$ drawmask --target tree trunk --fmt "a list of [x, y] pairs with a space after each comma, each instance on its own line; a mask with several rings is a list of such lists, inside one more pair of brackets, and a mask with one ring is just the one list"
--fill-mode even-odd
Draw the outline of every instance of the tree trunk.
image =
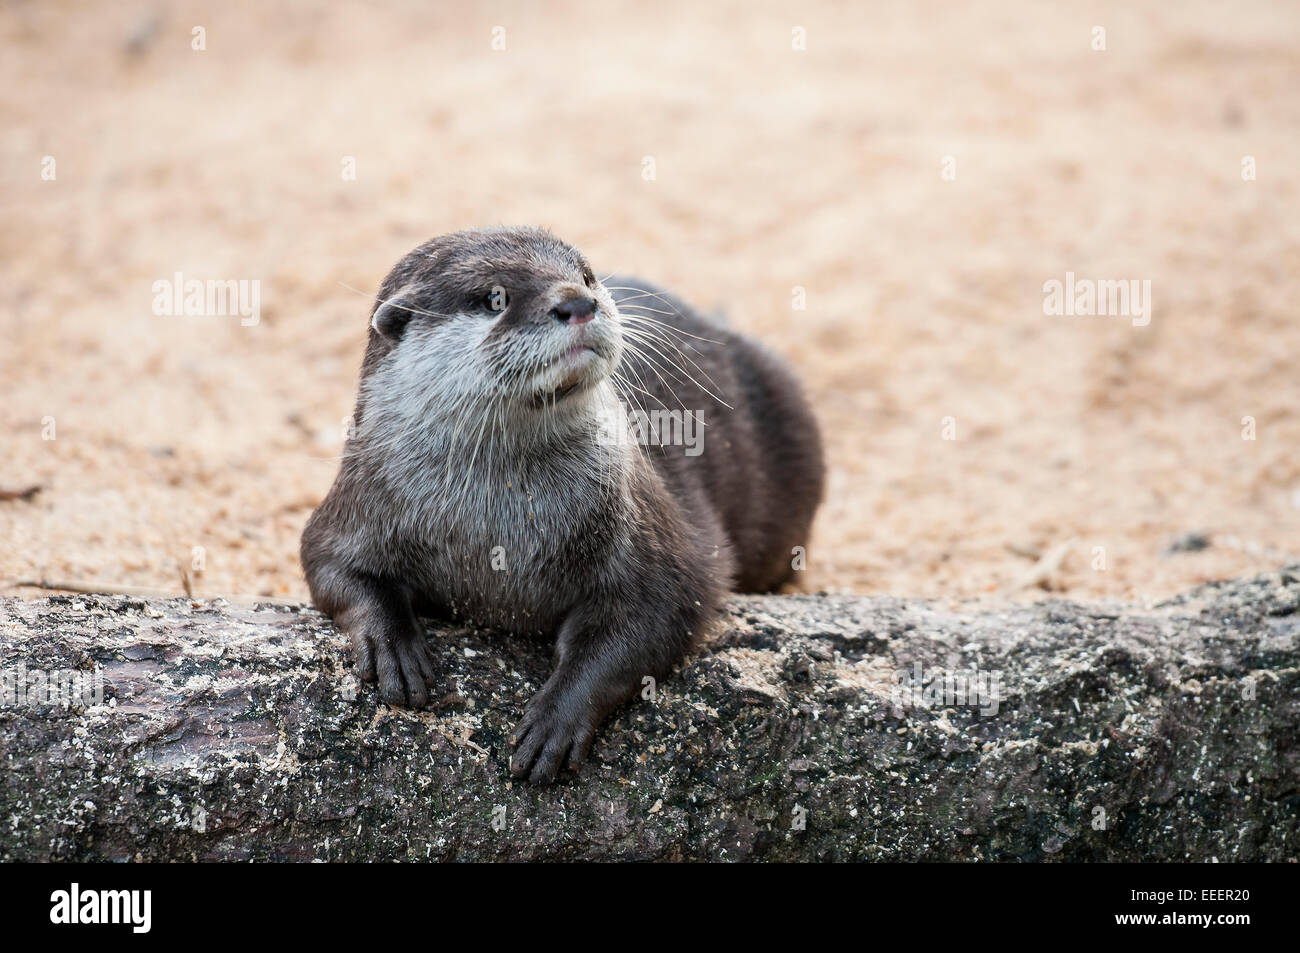
[[427, 712], [389, 708], [355, 678], [342, 636], [317, 612], [296, 606], [82, 595], [0, 601], [0, 758], [0, 856], [7, 860], [498, 860], [502, 859], [917, 860], [1295, 860], [1300, 848], [1300, 569], [1207, 586], [1151, 609], [1060, 603], [964, 608], [888, 598], [809, 596], [733, 598], [707, 648], [604, 725], [585, 768], [550, 789], [510, 782], [507, 737], [525, 701], [549, 672], [549, 645], [463, 628], [431, 628], [445, 680]]

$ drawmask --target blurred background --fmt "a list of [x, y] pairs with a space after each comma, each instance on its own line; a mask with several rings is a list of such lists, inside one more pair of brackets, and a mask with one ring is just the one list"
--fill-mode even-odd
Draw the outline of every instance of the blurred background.
[[[364, 346], [370, 298], [389, 267], [419, 241], [460, 227], [542, 224], [585, 251], [599, 272], [627, 271], [663, 284], [787, 356], [804, 378], [825, 431], [831, 475], [802, 588], [948, 597], [1160, 598], [1199, 582], [1277, 566], [1300, 555], [1300, 200], [1300, 5], [1288, 2], [952, 3], [149, 3], [5, 2], [0, 11], [0, 593], [39, 594], [23, 582], [155, 588], [209, 595], [307, 598], [296, 551], [302, 525], [333, 479]], [[1044, 315], [1043, 283], [1066, 276], [1151, 281], [1152, 321]], [[260, 281], [261, 318], [156, 316], [153, 282], [185, 277]]]

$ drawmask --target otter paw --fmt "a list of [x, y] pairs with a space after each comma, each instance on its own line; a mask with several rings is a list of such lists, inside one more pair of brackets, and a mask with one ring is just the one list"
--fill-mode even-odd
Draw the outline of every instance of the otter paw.
[[428, 690], [436, 681], [431, 655], [423, 635], [405, 634], [394, 636], [384, 632], [374, 634], [363, 632], [354, 637], [353, 642], [357, 660], [358, 674], [363, 681], [376, 682], [381, 699], [388, 704], [422, 708], [428, 703]]
[[577, 698], [552, 698], [544, 691], [534, 696], [527, 705], [523, 717], [515, 728], [512, 739], [516, 747], [510, 765], [511, 774], [516, 778], [526, 778], [533, 783], [552, 783], [565, 763], [575, 770], [585, 759], [590, 749], [599, 720], [593, 717], [590, 707]]

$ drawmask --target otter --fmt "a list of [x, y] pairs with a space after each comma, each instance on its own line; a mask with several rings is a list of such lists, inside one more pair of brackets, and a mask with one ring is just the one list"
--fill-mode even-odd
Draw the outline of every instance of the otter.
[[385, 278], [373, 308], [353, 422], [335, 482], [304, 528], [300, 555], [314, 603], [350, 637], [358, 673], [389, 704], [424, 707], [438, 675], [418, 616], [456, 618], [508, 633], [555, 635], [554, 671], [526, 706], [513, 734], [512, 775], [544, 784], [584, 762], [601, 721], [640, 690], [646, 677], [664, 678], [706, 632], [726, 591], [770, 592], [789, 580], [823, 494], [824, 466], [816, 421], [791, 371], [768, 351], [647, 282], [611, 276], [600, 281], [581, 252], [542, 228], [503, 227], [456, 232], [429, 241], [407, 254]]

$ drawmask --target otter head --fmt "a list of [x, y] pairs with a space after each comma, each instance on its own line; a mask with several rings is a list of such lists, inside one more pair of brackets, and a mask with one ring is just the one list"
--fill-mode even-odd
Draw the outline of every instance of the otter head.
[[386, 278], [371, 317], [371, 335], [365, 370], [369, 394], [382, 390], [385, 404], [396, 398], [425, 419], [490, 413], [503, 425], [536, 423], [537, 414], [561, 416], [583, 405], [618, 366], [623, 348], [615, 303], [580, 251], [538, 228], [497, 228], [457, 232], [432, 240], [409, 253]]

